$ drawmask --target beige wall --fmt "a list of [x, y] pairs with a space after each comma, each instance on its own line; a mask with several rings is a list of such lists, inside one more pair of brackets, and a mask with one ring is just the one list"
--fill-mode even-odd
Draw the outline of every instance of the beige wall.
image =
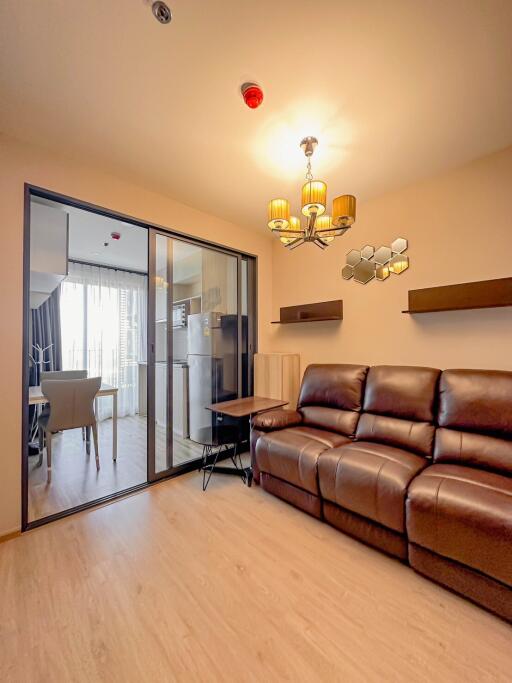
[[[289, 253], [262, 231], [258, 233], [201, 213], [170, 199], [77, 164], [75, 160], [62, 158], [0, 136], [0, 207], [3, 261], [0, 276], [1, 324], [0, 373], [3, 398], [0, 494], [0, 536], [20, 527], [21, 500], [21, 424], [23, 183], [27, 182], [257, 255], [259, 259], [259, 350], [300, 352], [302, 369], [310, 362], [340, 362], [421, 364], [442, 367], [472, 367], [512, 369], [512, 308], [430, 314], [412, 317], [401, 313], [407, 306], [408, 289], [512, 275], [512, 148], [479, 160], [465, 167], [359, 205], [356, 227], [324, 252], [309, 244]], [[340, 278], [347, 251], [368, 244], [389, 244], [397, 235], [409, 239], [410, 270], [381, 283], [373, 281], [365, 286]], [[345, 311], [342, 324], [320, 323], [287, 326], [269, 325], [269, 321], [278, 317], [280, 306], [325, 300], [343, 298]]]
[[[430, 180], [359, 205], [356, 226], [323, 253], [313, 245], [305, 245], [290, 253], [275, 242], [273, 256], [273, 319], [278, 319], [280, 306], [342, 298], [344, 302], [344, 319], [342, 323], [314, 323], [272, 327], [272, 348], [276, 351], [300, 351], [302, 369], [312, 362], [342, 362], [428, 365], [442, 368], [451, 367], [494, 368], [512, 370], [512, 308], [436, 313], [411, 316], [400, 313], [407, 308], [408, 289], [511, 276], [512, 272], [512, 147]], [[373, 281], [365, 285], [343, 280], [340, 275], [347, 251], [367, 245], [389, 244], [397, 235], [409, 239], [410, 270], [381, 282]]]
[[115, 178], [81, 166], [72, 159], [59, 158], [39, 149], [29, 147], [0, 135], [0, 218], [2, 261], [0, 273], [0, 322], [1, 326], [0, 369], [2, 404], [1, 431], [2, 437], [0, 479], [0, 536], [20, 528], [21, 504], [21, 409], [22, 325], [22, 255], [23, 233], [23, 191], [25, 182], [36, 185], [145, 220], [254, 254], [258, 257], [259, 279], [259, 340], [261, 349], [265, 347], [270, 317], [271, 285], [271, 239], [264, 231], [260, 234], [197, 211], [168, 198], [120, 181]]

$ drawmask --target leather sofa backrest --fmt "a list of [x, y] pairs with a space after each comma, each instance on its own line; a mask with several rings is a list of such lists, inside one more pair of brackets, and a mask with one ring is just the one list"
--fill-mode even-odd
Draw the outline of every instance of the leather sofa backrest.
[[303, 415], [304, 424], [334, 431], [350, 437], [354, 436], [362, 404], [364, 387], [368, 366], [344, 364], [315, 364], [307, 367], [303, 379], [298, 404], [298, 409]]
[[408, 366], [375, 366], [370, 368], [367, 377], [362, 414], [357, 427], [356, 438], [360, 440], [377, 442], [409, 450], [424, 456], [431, 456], [434, 442], [435, 428], [433, 424], [436, 407], [437, 388], [440, 374], [440, 370], [432, 368]]
[[435, 462], [447, 462], [479, 467], [512, 475], [512, 372], [481, 370], [445, 370], [441, 376], [439, 394], [439, 411], [434, 456]]

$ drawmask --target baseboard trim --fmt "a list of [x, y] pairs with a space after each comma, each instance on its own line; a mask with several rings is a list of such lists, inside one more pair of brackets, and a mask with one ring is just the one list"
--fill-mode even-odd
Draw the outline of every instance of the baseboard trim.
[[0, 543], [2, 543], [13, 539], [19, 536], [21, 536], [21, 532], [20, 530], [16, 530], [2, 535], [0, 535]]

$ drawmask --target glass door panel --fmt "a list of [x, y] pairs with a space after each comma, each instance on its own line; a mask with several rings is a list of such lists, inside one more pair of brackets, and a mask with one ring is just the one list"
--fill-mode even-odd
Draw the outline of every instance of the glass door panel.
[[228, 422], [206, 408], [212, 403], [233, 399], [242, 395], [242, 349], [247, 349], [247, 314], [241, 311], [242, 260], [235, 255], [162, 234], [152, 232], [153, 272], [150, 301], [151, 329], [149, 378], [150, 450], [155, 454], [150, 460], [150, 478], [154, 479], [188, 468], [202, 456], [203, 444], [210, 443], [217, 427]]
[[175, 466], [186, 465], [201, 456], [202, 444], [211, 442], [213, 433], [218, 423], [216, 416], [206, 406], [219, 401], [238, 397], [238, 338], [237, 334], [238, 314], [237, 257], [215, 250], [175, 239], [173, 246], [173, 313], [175, 321], [173, 332], [173, 384], [175, 389], [174, 400], [173, 439], [173, 462]]

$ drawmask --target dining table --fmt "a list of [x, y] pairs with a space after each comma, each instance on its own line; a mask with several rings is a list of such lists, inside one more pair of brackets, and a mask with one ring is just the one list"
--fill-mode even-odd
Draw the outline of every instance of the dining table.
[[[117, 446], [118, 408], [117, 404], [118, 392], [118, 388], [105, 383], [102, 383], [98, 392], [95, 398], [95, 413], [98, 414], [98, 399], [103, 397], [112, 396], [112, 457], [115, 462], [117, 459]], [[48, 400], [41, 390], [41, 385], [29, 386], [29, 405], [40, 405], [48, 403]]]

